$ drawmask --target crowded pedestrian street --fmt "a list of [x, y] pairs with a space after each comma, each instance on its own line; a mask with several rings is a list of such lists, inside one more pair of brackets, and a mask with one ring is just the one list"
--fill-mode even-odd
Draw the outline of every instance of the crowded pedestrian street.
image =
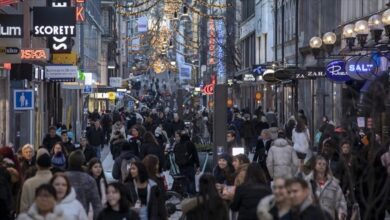
[[0, 0], [0, 220], [390, 220], [390, 0]]

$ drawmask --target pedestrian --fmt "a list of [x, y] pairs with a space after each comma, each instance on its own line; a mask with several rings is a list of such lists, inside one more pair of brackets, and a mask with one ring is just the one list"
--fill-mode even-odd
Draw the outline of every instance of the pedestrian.
[[11, 171], [10, 171], [8, 166], [5, 161], [1, 157], [0, 159], [0, 216], [5, 220], [13, 220], [13, 214], [15, 211], [15, 197], [13, 196], [12, 189]]
[[284, 126], [286, 134], [286, 138], [291, 141], [292, 139], [292, 137], [293, 131], [295, 127], [297, 122], [296, 121], [294, 116], [292, 115], [288, 120], [286, 124]]
[[99, 121], [96, 121], [92, 122], [93, 126], [88, 130], [86, 135], [89, 143], [94, 150], [95, 150], [96, 156], [99, 159], [101, 159], [101, 151], [102, 147], [104, 144], [104, 135], [102, 127], [101, 128], [100, 123]]
[[[160, 171], [159, 162], [159, 158], [156, 156], [152, 154], [148, 154], [142, 161], [142, 162], [145, 166], [147, 170], [149, 178], [156, 182], [162, 194], [163, 193], [165, 195], [166, 187], [164, 182], [164, 178], [160, 176], [160, 174], [159, 169]], [[166, 197], [164, 196], [163, 196], [164, 199]]]
[[340, 187], [337, 179], [330, 175], [329, 166], [328, 162], [325, 158], [321, 156], [317, 156], [315, 160], [313, 171], [305, 178], [308, 182], [313, 193], [313, 198], [315, 202], [320, 205], [320, 207], [331, 215], [333, 219], [337, 219], [341, 220], [346, 219], [347, 215], [347, 205], [341, 187]]
[[64, 211], [58, 206], [56, 206], [56, 202], [57, 198], [56, 195], [56, 191], [51, 184], [46, 183], [39, 186], [34, 190], [34, 202], [30, 208], [22, 213], [17, 217], [17, 220], [66, 220], [64, 215]]
[[293, 130], [292, 135], [293, 147], [296, 152], [298, 157], [301, 161], [301, 166], [303, 166], [304, 161], [308, 154], [309, 154], [310, 148], [309, 150], [310, 137], [309, 130], [302, 119], [298, 118], [296, 126]]
[[68, 131], [66, 130], [62, 130], [61, 134], [62, 144], [65, 148], [68, 153], [69, 154], [75, 150], [76, 150], [75, 146], [71, 141], [71, 140], [68, 136]]
[[112, 171], [112, 177], [117, 180], [121, 181], [122, 183], [125, 182], [129, 174], [128, 170], [130, 165], [133, 161], [139, 160], [139, 158], [134, 154], [137, 150], [137, 144], [133, 143], [126, 142], [122, 144], [122, 151], [120, 155], [115, 159]]
[[157, 156], [159, 160], [159, 172], [161, 172], [163, 167], [165, 166], [165, 161], [164, 148], [161, 147], [158, 143], [156, 139], [151, 132], [146, 132], [144, 136], [142, 146], [141, 144], [140, 158], [141, 160], [146, 156], [150, 154]]
[[35, 150], [32, 144], [26, 144], [22, 147], [21, 152], [21, 156], [19, 159], [20, 169], [23, 181], [24, 181], [26, 177], [26, 173], [30, 168], [35, 167], [36, 163]]
[[158, 188], [157, 183], [152, 180], [148, 178], [148, 174], [145, 166], [140, 162], [136, 161], [136, 162], [131, 163], [130, 170], [130, 175], [128, 180], [125, 184], [128, 191], [128, 195], [129, 199], [134, 206], [134, 207], [138, 212], [141, 220], [165, 220], [166, 216], [165, 203], [161, 203], [162, 199], [159, 197], [163, 195], [161, 195]]
[[[174, 151], [175, 161], [179, 168], [181, 175], [185, 176], [186, 185], [187, 189], [186, 188], [187, 193], [191, 194], [191, 195], [195, 194], [195, 175], [199, 170], [200, 165], [199, 160], [198, 153], [195, 146], [191, 141], [187, 133], [183, 131], [184, 132], [180, 132], [179, 143], [175, 145], [173, 151]], [[175, 135], [179, 135], [177, 132]]]
[[187, 220], [198, 220], [202, 219], [219, 220], [229, 220], [228, 208], [225, 202], [219, 195], [218, 191], [216, 187], [216, 180], [212, 175], [208, 174], [204, 174], [200, 177], [199, 184], [199, 193], [196, 197], [192, 198], [185, 199], [181, 204], [181, 208]]
[[217, 184], [217, 190], [218, 188], [222, 194], [223, 187], [226, 186], [232, 186], [234, 183], [234, 168], [232, 164], [232, 157], [228, 154], [223, 154], [219, 156], [218, 157], [218, 162], [216, 166], [214, 167], [213, 172], [213, 176], [215, 177]]
[[123, 184], [114, 182], [107, 185], [107, 200], [106, 207], [98, 214], [97, 220], [108, 220], [106, 219], [113, 220], [139, 220], [138, 216], [135, 212], [130, 209], [130, 203], [124, 195], [126, 194], [126, 189]]
[[278, 138], [274, 140], [272, 145], [268, 153], [266, 161], [267, 169], [269, 173], [271, 178], [274, 179], [279, 177], [290, 178], [296, 175], [300, 164], [296, 153], [293, 148], [288, 142], [285, 138], [286, 138], [284, 131], [280, 130], [278, 133]]
[[129, 135], [128, 141], [138, 147], [134, 149], [137, 150], [134, 152], [136, 156], [140, 156], [141, 147], [143, 142], [143, 135], [145, 134], [143, 126], [135, 125], [131, 128], [131, 135]]
[[241, 137], [245, 138], [244, 139], [245, 149], [246, 154], [249, 154], [249, 152], [252, 152], [252, 139], [256, 134], [255, 135], [255, 130], [253, 124], [250, 119], [250, 114], [245, 114], [244, 117], [244, 121], [241, 125], [240, 130]]
[[110, 151], [114, 160], [120, 155], [122, 150], [121, 148], [124, 143], [127, 142], [125, 138], [120, 131], [116, 131], [111, 135], [110, 144]]
[[69, 155], [68, 166], [68, 171], [64, 173], [68, 176], [68, 177], [72, 186], [73, 186], [76, 192], [76, 197], [78, 201], [82, 204], [86, 212], [89, 213], [89, 207], [91, 203], [92, 205], [94, 216], [96, 219], [97, 214], [101, 211], [102, 207], [100, 200], [100, 198], [96, 184], [95, 180], [89, 175], [85, 172], [82, 166], [85, 164], [85, 158], [83, 154], [80, 150], [76, 150]]
[[67, 153], [65, 148], [62, 144], [62, 142], [57, 142], [52, 149], [51, 154], [51, 163], [54, 169], [55, 168], [56, 168], [62, 171], [63, 171], [66, 169], [67, 161], [66, 156], [67, 158]]
[[235, 175], [234, 184], [236, 187], [244, 183], [246, 172], [250, 162], [249, 158], [244, 154], [239, 154], [235, 156], [233, 156], [233, 160], [232, 164], [235, 170]]
[[256, 212], [257, 206], [261, 199], [270, 194], [271, 194], [271, 190], [269, 189], [265, 174], [260, 165], [256, 163], [251, 163], [248, 167], [244, 183], [236, 188], [233, 200], [230, 206], [232, 211], [238, 211], [238, 220], [257, 220], [256, 216]]
[[52, 126], [52, 127], [49, 128], [49, 132], [44, 138], [42, 142], [42, 145], [46, 148], [48, 152], [51, 152], [51, 150], [54, 145], [55, 144], [62, 141], [61, 137], [56, 134], [56, 128]]
[[301, 119], [303, 121], [304, 125], [308, 126], [308, 121], [303, 109], [300, 109], [298, 112], [298, 120]]
[[68, 178], [64, 173], [56, 173], [49, 182], [56, 190], [56, 194], [57, 206], [61, 208], [64, 212], [64, 220], [88, 220], [86, 212], [80, 202], [76, 198], [76, 192], [72, 187]]
[[86, 161], [87, 162], [91, 160], [93, 158], [97, 157], [96, 154], [96, 153], [92, 146], [89, 145], [88, 140], [86, 137], [82, 137], [80, 140], [80, 149], [83, 153], [85, 157]]
[[106, 193], [107, 181], [104, 173], [101, 161], [97, 158], [93, 158], [87, 163], [88, 165], [88, 173], [95, 179], [97, 187], [101, 200], [102, 205], [105, 205], [107, 201], [106, 197]]
[[256, 162], [262, 165], [263, 169], [266, 168], [265, 163], [266, 165], [266, 161], [267, 155], [272, 143], [271, 135], [268, 129], [264, 129], [266, 130], [262, 130], [261, 134], [260, 134], [258, 139], [257, 142], [254, 156], [252, 161], [255, 162]]
[[117, 131], [121, 132], [119, 133], [125, 137], [126, 137], [125, 127], [124, 126], [120, 119], [116, 119], [113, 125], [112, 126], [112, 131], [111, 136], [117, 132]]
[[236, 132], [233, 130], [229, 130], [228, 129], [226, 138], [227, 142], [227, 146], [226, 153], [230, 154], [228, 155], [234, 155], [232, 154], [233, 152], [233, 148], [235, 148], [239, 147], [236, 139]]
[[33, 203], [35, 198], [35, 191], [41, 184], [48, 183], [52, 177], [52, 174], [50, 170], [51, 162], [51, 158], [48, 152], [45, 148], [42, 148], [37, 151], [37, 167], [38, 171], [36, 172], [35, 176], [30, 178], [24, 182], [22, 189], [20, 201], [20, 212], [27, 212], [30, 207]]
[[267, 196], [261, 200], [257, 208], [257, 215], [259, 220], [293, 220], [292, 212], [291, 207], [291, 202], [288, 196], [288, 192], [286, 186], [286, 179], [277, 176], [274, 180], [272, 187], [273, 191], [272, 195]]
[[170, 132], [171, 134], [175, 134], [176, 131], [180, 131], [184, 130], [185, 126], [184, 122], [181, 120], [178, 113], [174, 113], [173, 116], [173, 120], [170, 126], [171, 130]]
[[311, 198], [311, 194], [308, 182], [306, 182], [303, 178], [296, 177], [287, 180], [286, 185], [291, 203], [293, 210], [293, 219], [306, 220], [328, 220], [332, 219], [330, 215], [326, 212], [321, 209], [318, 205], [315, 205]]
[[264, 129], [268, 129], [269, 127], [269, 123], [268, 125], [267, 120], [265, 116], [261, 116], [261, 117], [256, 119], [254, 127], [255, 129], [255, 134], [261, 134], [261, 133]]

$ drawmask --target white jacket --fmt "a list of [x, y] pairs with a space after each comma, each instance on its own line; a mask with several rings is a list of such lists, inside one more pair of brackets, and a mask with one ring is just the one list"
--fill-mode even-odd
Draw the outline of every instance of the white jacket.
[[309, 129], [305, 128], [307, 129], [305, 131], [300, 133], [296, 132], [295, 128], [294, 127], [292, 134], [292, 140], [294, 144], [293, 149], [298, 152], [307, 154], [309, 151], [309, 144], [310, 138]]
[[27, 212], [23, 213], [20, 214], [17, 218], [17, 220], [65, 220], [63, 211], [58, 205], [54, 208], [53, 212], [48, 214], [45, 216], [40, 215], [38, 211], [37, 207], [35, 203], [34, 202]]
[[298, 170], [299, 162], [296, 153], [294, 150], [285, 139], [277, 138], [273, 143], [268, 153], [266, 162], [267, 168], [271, 177], [275, 179], [275, 178], [280, 177], [289, 178], [294, 177]]
[[76, 193], [74, 189], [75, 188], [72, 188], [70, 193], [63, 200], [57, 204], [57, 206], [64, 210], [64, 219], [67, 220], [88, 220], [88, 218], [86, 212], [81, 204], [76, 198]]

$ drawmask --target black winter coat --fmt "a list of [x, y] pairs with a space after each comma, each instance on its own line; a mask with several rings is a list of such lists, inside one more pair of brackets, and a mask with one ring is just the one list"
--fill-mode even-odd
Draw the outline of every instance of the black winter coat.
[[96, 157], [96, 153], [94, 149], [90, 146], [88, 144], [85, 148], [84, 150], [83, 148], [83, 155], [84, 153], [86, 163], [90, 161], [92, 158]]
[[151, 154], [156, 156], [159, 158], [159, 162], [160, 172], [163, 170], [161, 170], [165, 165], [165, 161], [164, 150], [161, 146], [151, 143], [145, 143], [141, 145], [140, 157], [141, 161], [146, 155]]
[[[149, 184], [151, 187], [149, 192], [148, 190], [148, 198], [149, 198], [147, 203], [148, 217], [149, 220], [165, 220], [167, 219], [167, 215], [165, 207], [165, 198], [163, 198], [163, 194], [160, 190], [156, 183], [153, 180], [149, 179]], [[125, 183], [126, 189], [128, 189], [128, 192], [126, 196], [132, 204], [135, 204], [138, 199], [138, 196], [135, 187], [136, 187], [134, 183], [131, 181], [129, 181]]]
[[267, 140], [264, 145], [264, 141], [261, 139], [260, 139], [257, 141], [255, 153], [253, 158], [253, 162], [265, 162], [266, 160], [266, 156], [271, 146], [272, 142], [271, 140]]
[[105, 139], [104, 133], [102, 128], [91, 127], [88, 131], [87, 134], [87, 138], [91, 146], [100, 146], [104, 144], [104, 137]]
[[298, 217], [295, 217], [294, 220], [328, 220], [332, 219], [331, 216], [324, 211], [319, 207], [314, 205], [311, 205], [298, 214]]
[[60, 136], [56, 135], [56, 136], [52, 138], [48, 133], [43, 140], [43, 141], [42, 145], [49, 151], [47, 152], [51, 152], [51, 150], [53, 147], [57, 142], [61, 142], [62, 141]]
[[229, 207], [234, 211], [239, 211], [238, 220], [257, 220], [256, 209], [257, 211], [257, 205], [259, 204], [260, 200], [267, 196], [271, 194], [271, 190], [267, 186], [257, 185], [244, 184], [237, 187], [233, 201]]
[[133, 211], [129, 210], [128, 212], [121, 212], [115, 211], [109, 208], [106, 208], [100, 212], [97, 218], [97, 220], [108, 220], [106, 219], [113, 220], [139, 220], [139, 216]]
[[211, 205], [207, 207], [206, 208], [202, 201], [198, 196], [197, 198], [193, 198], [189, 199], [191, 203], [195, 203], [196, 204], [192, 205], [196, 207], [192, 209], [186, 213], [186, 219], [189, 220], [229, 220], [228, 208], [226, 204], [222, 201], [218, 203], [215, 201], [210, 201]]

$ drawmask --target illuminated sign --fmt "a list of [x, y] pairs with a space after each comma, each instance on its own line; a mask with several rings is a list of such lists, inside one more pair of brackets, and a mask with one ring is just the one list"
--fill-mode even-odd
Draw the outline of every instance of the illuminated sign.
[[[33, 7], [33, 36], [38, 37], [51, 36], [49, 37], [57, 36], [55, 37], [76, 36], [76, 16], [74, 7]], [[59, 15], [61, 15], [61, 19], [57, 19]]]
[[85, 15], [84, 4], [85, 0], [76, 0], [76, 20], [77, 22], [81, 22], [85, 21]]
[[206, 85], [203, 89], [203, 93], [206, 95], [212, 95], [214, 91], [214, 88], [215, 84], [210, 84]]
[[374, 80], [379, 69], [379, 65], [372, 57], [368, 55], [369, 56], [359, 56], [353, 57], [346, 62], [346, 71], [348, 75], [352, 78], [356, 80]]
[[23, 15], [12, 15], [0, 14], [0, 38], [23, 38]]
[[326, 74], [327, 78], [333, 81], [338, 82], [345, 82], [350, 80], [351, 79], [346, 72], [345, 65], [346, 67], [346, 64], [344, 60], [337, 60], [330, 62], [326, 67]]
[[55, 64], [65, 64], [76, 65], [77, 63], [77, 54], [74, 52], [70, 52], [72, 53], [58, 53], [52, 54], [52, 63]]
[[214, 21], [215, 20], [211, 19], [209, 21], [209, 62], [208, 60], [209, 65], [211, 65], [215, 64], [215, 45], [216, 41], [215, 36], [216, 38], [215, 27]]
[[47, 51], [44, 49], [22, 49], [21, 52], [21, 59], [24, 60], [47, 60], [49, 56], [48, 51]]
[[245, 74], [243, 80], [243, 81], [250, 82], [255, 82], [256, 80], [256, 78], [252, 75], [254, 74]]
[[4, 63], [3, 65], [3, 69], [7, 70], [11, 70], [12, 66], [11, 63]]
[[215, 28], [217, 32], [217, 42], [215, 50], [216, 50], [217, 66], [217, 72], [218, 82], [223, 83], [225, 82], [226, 75], [226, 71], [225, 62], [224, 63], [225, 57], [224, 50], [222, 46], [224, 43], [225, 34], [224, 32], [225, 28], [224, 25], [224, 21], [221, 19], [220, 19], [216, 21], [216, 28]]

